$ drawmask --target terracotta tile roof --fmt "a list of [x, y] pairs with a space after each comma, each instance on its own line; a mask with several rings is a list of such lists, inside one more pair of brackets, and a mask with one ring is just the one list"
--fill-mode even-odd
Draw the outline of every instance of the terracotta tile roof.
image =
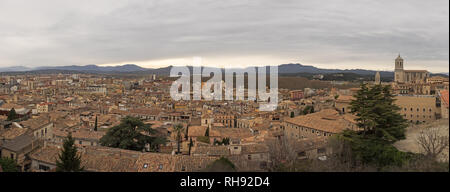
[[[79, 130], [72, 132], [72, 137], [75, 139], [92, 140], [97, 141], [107, 133], [98, 131], [83, 130]], [[56, 136], [61, 137], [65, 137], [69, 134], [68, 133], [67, 131], [58, 130], [54, 130], [53, 133]]]
[[289, 118], [285, 119], [286, 122], [300, 126], [314, 129], [331, 133], [338, 133], [348, 128], [349, 121], [345, 120], [343, 116], [339, 115], [338, 111], [331, 109], [326, 109], [319, 112], [314, 113], [306, 115], [294, 117], [295, 118]]
[[250, 144], [246, 145], [242, 145], [242, 154], [248, 154], [261, 153], [265, 153], [269, 152], [269, 149], [267, 145], [263, 144]]
[[24, 128], [7, 128], [9, 129], [2, 130], [0, 133], [0, 139], [4, 139], [9, 140], [13, 139], [26, 133], [28, 129]]
[[[206, 126], [190, 126], [188, 129], [188, 136], [190, 137], [194, 137], [205, 136], [205, 135], [207, 128]], [[210, 132], [211, 134], [211, 129]]]
[[28, 128], [33, 131], [47, 125], [51, 123], [50, 118], [48, 115], [45, 115], [41, 116], [37, 117], [39, 118], [30, 119], [19, 123], [22, 125], [26, 128]]
[[191, 172], [195, 172], [200, 171], [205, 168], [214, 161], [218, 159], [217, 157], [202, 157], [182, 156], [177, 156], [175, 163], [175, 171], [180, 172], [180, 171]]
[[3, 148], [6, 149], [17, 152], [32, 144], [33, 141], [34, 143], [34, 140], [32, 136], [25, 134], [23, 134], [11, 140], [6, 142], [3, 144]]
[[60, 147], [52, 146], [47, 146], [42, 148], [41, 148], [30, 154], [30, 157], [33, 159], [43, 162], [52, 164], [56, 164], [56, 161], [61, 150], [61, 148]]
[[143, 153], [139, 158], [136, 163], [135, 167], [136, 167], [138, 172], [174, 172], [175, 170], [175, 157], [169, 154]]
[[339, 95], [339, 96], [336, 101], [337, 102], [350, 102], [355, 99], [353, 96], [347, 95]]
[[441, 96], [442, 104], [446, 106], [448, 109], [449, 105], [449, 91], [445, 90], [443, 90], [440, 92]]
[[138, 159], [141, 152], [120, 149], [101, 147], [87, 147], [82, 155], [82, 162], [86, 169], [91, 171], [102, 172], [135, 172], [138, 170], [135, 165], [135, 164]]
[[[78, 151], [81, 156], [81, 164], [87, 171], [102, 172], [136, 172], [135, 164], [138, 158], [141, 153], [133, 151], [112, 148], [100, 147], [87, 147], [83, 148], [79, 148]], [[58, 156], [62, 149], [61, 147], [53, 146], [47, 146], [32, 153], [30, 156], [32, 159], [36, 160], [50, 164], [56, 165], [56, 161], [58, 158]]]
[[157, 110], [149, 108], [141, 108], [137, 109], [131, 109], [129, 112], [132, 114], [150, 115], [154, 115], [155, 116], [157, 115], [162, 111], [158, 110]]
[[217, 129], [213, 129], [219, 133], [219, 137], [226, 138], [244, 138], [253, 136], [250, 130], [251, 129], [245, 128], [219, 128]]
[[230, 155], [230, 152], [228, 146], [198, 146], [194, 148], [193, 147], [192, 154], [197, 155], [217, 156], [223, 156]]

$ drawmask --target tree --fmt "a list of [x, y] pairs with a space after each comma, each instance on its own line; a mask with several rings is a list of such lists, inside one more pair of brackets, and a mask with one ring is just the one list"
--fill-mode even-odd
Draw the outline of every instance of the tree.
[[151, 125], [144, 124], [140, 119], [134, 117], [128, 116], [121, 120], [120, 124], [109, 129], [107, 133], [100, 139], [100, 144], [104, 146], [124, 149], [140, 151], [145, 150], [145, 146], [148, 145], [152, 146], [152, 150], [156, 150], [159, 145], [166, 143], [166, 139], [161, 137], [151, 136], [157, 132], [149, 126]]
[[181, 134], [184, 129], [183, 125], [179, 124], [175, 125], [174, 124], [174, 128], [173, 126], [175, 133], [176, 131], [176, 135], [177, 149], [177, 154], [178, 154], [182, 153], [180, 151], [180, 145], [182, 137]]
[[74, 144], [74, 140], [71, 135], [71, 133], [69, 133], [67, 137], [67, 138], [64, 139], [63, 148], [61, 152], [58, 156], [58, 160], [56, 162], [57, 167], [56, 170], [58, 172], [79, 172], [84, 170], [84, 169], [81, 165], [81, 156], [82, 155], [78, 154], [77, 148]]
[[12, 108], [9, 112], [8, 116], [7, 121], [12, 121], [16, 119], [17, 119], [17, 114], [14, 108]]
[[345, 148], [344, 152], [352, 155], [350, 161], [352, 165], [358, 164], [375, 166], [379, 169], [390, 166], [401, 166], [412, 158], [412, 154], [399, 151], [392, 145], [394, 142], [405, 138], [405, 128], [407, 127], [406, 120], [398, 113], [399, 107], [394, 104], [394, 97], [390, 91], [390, 86], [376, 85], [369, 87], [365, 84], [362, 84], [360, 90], [354, 95], [355, 99], [351, 103], [351, 112], [356, 115], [357, 124], [361, 131], [346, 130], [336, 136]]
[[98, 117], [96, 116], [94, 128], [94, 131], [97, 131], [98, 129]]
[[437, 128], [428, 128], [420, 133], [416, 140], [417, 142], [425, 153], [425, 155], [431, 159], [436, 160], [439, 155], [449, 146], [449, 137], [445, 135], [442, 135]]
[[230, 143], [230, 138], [224, 138], [221, 143], [221, 144], [225, 145], [229, 145]]
[[208, 127], [205, 133], [205, 136], [208, 137], [209, 137], [209, 130], [210, 132], [209, 128], [210, 127]]
[[309, 105], [307, 106], [303, 109], [302, 114], [305, 115], [312, 113], [314, 113], [315, 109], [314, 111], [314, 106]]
[[234, 164], [228, 159], [224, 157], [219, 158], [221, 159], [216, 160], [209, 165], [208, 166], [207, 168], [202, 171], [209, 172], [236, 172], [236, 168]]
[[0, 168], [1, 168], [3, 172], [18, 172], [20, 171], [18, 167], [19, 167], [16, 162], [12, 159], [8, 158], [0, 158]]
[[390, 86], [376, 85], [369, 89], [366, 84], [362, 84], [360, 89], [355, 96], [356, 100], [352, 100], [350, 109], [357, 117], [358, 126], [363, 129], [362, 135], [367, 136], [372, 136], [390, 143], [400, 140], [405, 138], [405, 130], [407, 126], [406, 121], [398, 112], [400, 108], [394, 104], [395, 99], [391, 93]]
[[269, 155], [274, 165], [273, 169], [283, 171], [296, 171], [295, 166], [297, 162], [298, 158], [298, 154], [299, 150], [296, 146], [296, 140], [286, 135], [282, 135], [279, 139], [274, 139], [266, 140], [266, 143], [269, 149]]
[[191, 148], [193, 147], [193, 143], [192, 138], [190, 138], [189, 145], [189, 155], [191, 155]]

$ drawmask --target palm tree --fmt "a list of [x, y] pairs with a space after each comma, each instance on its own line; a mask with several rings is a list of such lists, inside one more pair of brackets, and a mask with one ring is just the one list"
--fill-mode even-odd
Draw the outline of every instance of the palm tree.
[[177, 135], [176, 134], [177, 148], [177, 154], [181, 153], [180, 152], [180, 149], [181, 137], [182, 139], [181, 134], [183, 130], [184, 132], [184, 128], [183, 125], [179, 124], [175, 125], [174, 126], [174, 131], [175, 131]]

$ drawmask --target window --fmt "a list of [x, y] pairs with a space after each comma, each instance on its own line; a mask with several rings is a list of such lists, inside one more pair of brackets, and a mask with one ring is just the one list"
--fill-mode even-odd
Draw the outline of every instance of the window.
[[162, 170], [163, 169], [163, 165], [161, 163], [159, 166], [159, 170]]
[[300, 152], [298, 154], [299, 157], [305, 157], [306, 156], [306, 152], [304, 151]]
[[248, 160], [251, 160], [251, 155], [248, 155]]
[[14, 154], [10, 154], [11, 159], [14, 159]]
[[79, 144], [82, 145], [82, 141], [79, 141]]

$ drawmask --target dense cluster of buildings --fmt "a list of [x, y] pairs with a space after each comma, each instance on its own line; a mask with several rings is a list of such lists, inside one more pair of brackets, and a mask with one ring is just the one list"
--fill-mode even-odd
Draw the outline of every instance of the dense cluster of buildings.
[[[172, 101], [169, 92], [172, 81], [154, 75], [148, 78], [107, 76], [83, 74], [71, 75], [57, 74], [53, 75], [20, 75], [0, 77], [0, 157], [14, 159], [22, 171], [55, 171], [56, 160], [61, 149], [64, 138], [71, 133], [82, 156], [82, 163], [87, 171], [153, 172], [188, 171], [201, 171], [218, 158], [227, 157], [240, 171], [267, 171], [273, 166], [274, 150], [278, 142], [288, 137], [293, 143], [295, 152], [300, 159], [313, 158], [324, 159], [333, 152], [327, 146], [328, 138], [347, 129], [358, 130], [354, 116], [350, 113], [349, 106], [358, 88], [344, 89], [313, 89], [295, 90], [279, 89], [279, 107], [273, 112], [259, 112], [259, 101]], [[395, 82], [390, 83], [394, 88], [398, 105], [403, 116], [411, 122], [429, 122], [439, 118], [448, 118], [448, 78], [430, 75], [425, 71], [403, 70], [403, 60], [399, 56], [395, 62]], [[158, 151], [132, 151], [101, 146], [100, 140], [109, 129], [119, 124], [121, 119], [127, 116], [137, 117], [157, 131], [157, 135], [166, 138], [169, 142], [158, 147]], [[181, 154], [174, 153], [177, 149], [176, 133], [173, 127], [179, 124], [183, 125], [184, 130], [180, 147]], [[16, 118], [12, 121], [7, 120], [12, 109], [16, 112]], [[226, 139], [230, 142], [225, 145], [216, 144]], [[374, 83], [382, 83], [378, 74]]]

